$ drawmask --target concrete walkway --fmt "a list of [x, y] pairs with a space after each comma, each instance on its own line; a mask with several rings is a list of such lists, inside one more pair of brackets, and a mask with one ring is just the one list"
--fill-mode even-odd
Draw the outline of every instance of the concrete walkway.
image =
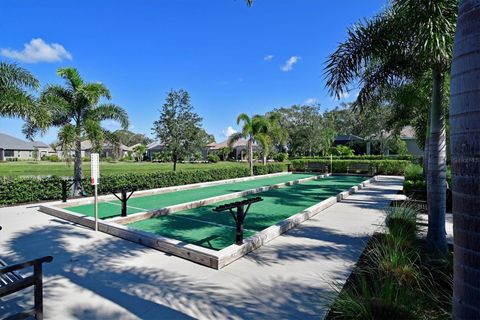
[[[0, 257], [10, 263], [19, 262], [44, 255], [54, 255], [54, 262], [45, 265], [45, 315], [47, 319], [230, 319], [253, 318], [260, 319], [287, 318], [292, 319], [323, 318], [332, 298], [334, 283], [344, 284], [370, 236], [383, 220], [383, 210], [402, 187], [402, 178], [382, 176], [380, 181], [368, 188], [327, 209], [298, 227], [275, 239], [263, 247], [218, 271], [130, 242], [72, 224], [38, 212], [38, 207], [33, 205], [4, 208], [0, 209]], [[6, 303], [0, 302], [0, 315], [14, 305], [23, 305], [31, 302], [33, 296], [28, 290]]]

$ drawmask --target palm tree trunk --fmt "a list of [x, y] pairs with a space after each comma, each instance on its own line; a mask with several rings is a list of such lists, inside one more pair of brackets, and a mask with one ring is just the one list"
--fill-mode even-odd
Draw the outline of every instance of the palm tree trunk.
[[248, 141], [248, 153], [250, 169], [250, 174], [251, 176], [255, 175], [253, 173], [253, 141], [254, 140], [250, 139]]
[[428, 169], [429, 149], [430, 141], [430, 125], [431, 117], [430, 115], [431, 113], [429, 109], [428, 116], [426, 130], [426, 135], [424, 152], [423, 167], [424, 167], [423, 172], [426, 180]]
[[454, 280], [453, 319], [480, 319], [480, 290], [479, 286], [480, 272], [480, 146], [480, 87], [478, 83], [480, 76], [480, 0], [460, 0], [458, 21], [454, 47], [454, 55], [451, 72], [451, 107], [450, 111], [451, 127], [451, 139], [453, 190], [454, 265]]
[[427, 239], [432, 249], [445, 253], [447, 252], [447, 247], [445, 227], [446, 197], [446, 141], [445, 122], [444, 107], [442, 102], [443, 94], [444, 75], [439, 68], [434, 68], [432, 73], [433, 77], [432, 100], [430, 130], [431, 130], [430, 139], [428, 160], [427, 183], [428, 219], [428, 226]]
[[81, 185], [81, 181], [83, 176], [82, 167], [81, 145], [80, 134], [77, 129], [77, 135], [75, 143], [75, 149], [74, 170], [74, 187], [73, 185], [74, 190], [73, 191], [74, 195], [80, 195], [81, 189], [82, 189]]

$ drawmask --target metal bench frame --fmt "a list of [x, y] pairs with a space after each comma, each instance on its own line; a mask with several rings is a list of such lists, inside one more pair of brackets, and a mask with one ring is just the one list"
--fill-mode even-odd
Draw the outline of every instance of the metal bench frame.
[[[4, 319], [24, 319], [30, 317], [34, 317], [37, 319], [43, 319], [43, 277], [42, 264], [51, 262], [54, 258], [51, 256], [47, 256], [29, 261], [23, 263], [11, 265], [7, 265], [2, 261], [0, 259], [0, 298], [14, 293], [34, 285], [34, 308], [28, 309], [16, 314], [9, 315]], [[26, 277], [19, 276], [15, 271], [27, 268], [28, 267], [33, 267], [33, 274]]]
[[348, 166], [347, 167], [347, 174], [351, 173], [352, 170], [354, 174], [357, 171], [362, 171], [362, 170], [372, 176], [376, 174], [376, 168], [374, 165], [366, 163], [355, 163]]

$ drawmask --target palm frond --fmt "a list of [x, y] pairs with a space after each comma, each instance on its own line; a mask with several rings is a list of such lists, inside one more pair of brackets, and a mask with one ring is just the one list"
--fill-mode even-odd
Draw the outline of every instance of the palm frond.
[[103, 97], [109, 99], [111, 99], [111, 95], [109, 90], [108, 89], [104, 84], [100, 83], [88, 83], [79, 87], [77, 91], [77, 95], [84, 97], [89, 103], [89, 104], [93, 105], [97, 104], [99, 100]]
[[122, 108], [114, 104], [102, 104], [97, 107], [88, 111], [86, 115], [87, 118], [90, 118], [96, 121], [113, 120], [117, 121], [121, 125], [123, 129], [127, 129], [129, 125], [129, 121], [127, 112]]
[[234, 143], [245, 137], [242, 132], [238, 132], [233, 134], [228, 137], [227, 143], [230, 148], [233, 147]]
[[58, 69], [57, 74], [62, 78], [66, 80], [68, 86], [74, 91], [78, 88], [83, 84], [83, 80], [80, 75], [77, 69], [75, 68], [67, 67], [69, 68], [62, 68]]
[[23, 68], [22, 68], [15, 64], [3, 62], [0, 62], [0, 90], [10, 87], [24, 87], [32, 89], [39, 89], [39, 82], [30, 72]]
[[105, 136], [104, 130], [102, 128], [99, 122], [92, 119], [86, 119], [84, 123], [85, 134], [92, 144], [93, 150], [98, 153], [101, 152], [101, 151], [103, 147], [103, 143]]

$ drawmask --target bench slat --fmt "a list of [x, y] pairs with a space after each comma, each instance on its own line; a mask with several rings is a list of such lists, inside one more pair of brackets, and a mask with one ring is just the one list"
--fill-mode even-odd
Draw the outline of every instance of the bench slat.
[[12, 283], [8, 284], [5, 286], [0, 287], [0, 298], [12, 293], [19, 291], [35, 284], [35, 277], [33, 276], [28, 276], [30, 277], [23, 278]]

